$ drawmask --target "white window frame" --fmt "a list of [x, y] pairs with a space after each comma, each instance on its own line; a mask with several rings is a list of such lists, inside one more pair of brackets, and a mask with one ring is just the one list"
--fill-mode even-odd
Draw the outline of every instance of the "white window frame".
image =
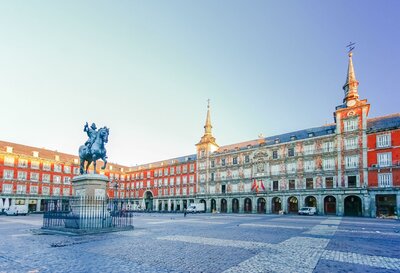
[[388, 152], [384, 153], [378, 153], [377, 156], [377, 162], [380, 168], [381, 167], [387, 167], [392, 165], [392, 154], [391, 152]]
[[381, 173], [379, 174], [378, 175], [378, 186], [381, 187], [391, 187], [393, 186], [392, 173]]
[[353, 118], [347, 119], [343, 121], [344, 127], [344, 132], [348, 132], [357, 130], [358, 128], [358, 117]]
[[381, 134], [376, 136], [376, 146], [377, 148], [381, 148], [390, 147], [391, 145], [391, 134], [389, 133], [385, 134]]
[[358, 168], [359, 164], [359, 156], [357, 155], [353, 155], [351, 156], [346, 156], [345, 159], [345, 168], [348, 169]]

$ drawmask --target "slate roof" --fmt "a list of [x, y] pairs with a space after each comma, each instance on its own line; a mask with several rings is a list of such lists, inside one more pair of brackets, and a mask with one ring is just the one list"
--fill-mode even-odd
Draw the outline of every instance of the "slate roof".
[[400, 128], [400, 113], [395, 113], [397, 114], [393, 114], [385, 116], [384, 116], [368, 119], [367, 124], [367, 133], [372, 133], [382, 131], [391, 130]]

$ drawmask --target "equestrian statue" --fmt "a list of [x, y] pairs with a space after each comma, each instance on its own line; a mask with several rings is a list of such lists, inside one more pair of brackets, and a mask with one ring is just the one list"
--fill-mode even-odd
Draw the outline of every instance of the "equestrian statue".
[[[80, 174], [88, 173], [88, 169], [91, 163], [93, 162], [94, 169], [94, 173], [96, 173], [96, 161], [99, 159], [103, 159], [104, 165], [100, 168], [104, 170], [106, 168], [107, 160], [105, 145], [108, 142], [109, 128], [105, 127], [101, 128], [97, 130], [95, 123], [94, 123], [89, 127], [87, 121], [84, 127], [84, 132], [86, 132], [89, 137], [85, 144], [79, 147], [80, 167]], [[84, 167], [85, 160], [87, 163], [85, 169]]]

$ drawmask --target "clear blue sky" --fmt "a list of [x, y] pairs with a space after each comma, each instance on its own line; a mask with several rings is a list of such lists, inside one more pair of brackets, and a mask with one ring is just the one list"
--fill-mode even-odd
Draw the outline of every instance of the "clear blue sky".
[[87, 138], [82, 128], [86, 121], [111, 128], [107, 148], [110, 161], [131, 166], [195, 153], [195, 145], [203, 134], [206, 112], [207, 98], [211, 98], [213, 132], [219, 146], [255, 139], [260, 132], [266, 136], [314, 127], [333, 122], [334, 107], [342, 102], [348, 60], [345, 46], [351, 41], [357, 43], [353, 58], [360, 96], [371, 103], [370, 117], [399, 112], [400, 38], [400, 1], [388, 1], [1, 1], [0, 6], [0, 68], [1, 116], [0, 139], [75, 154]]

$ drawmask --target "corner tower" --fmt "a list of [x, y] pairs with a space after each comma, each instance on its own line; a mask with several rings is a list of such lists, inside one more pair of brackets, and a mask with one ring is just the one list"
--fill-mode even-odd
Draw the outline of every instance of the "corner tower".
[[[344, 95], [343, 104], [336, 107], [334, 115], [336, 124], [337, 146], [337, 162], [338, 170], [337, 179], [337, 187], [352, 188], [358, 190], [360, 195], [364, 191], [368, 184], [367, 165], [367, 139], [366, 135], [367, 127], [367, 120], [370, 107], [366, 99], [359, 100], [358, 87], [359, 83], [356, 79], [352, 57], [352, 47], [349, 53], [348, 67], [346, 81], [343, 87]], [[364, 209], [369, 209], [365, 207]]]
[[219, 146], [216, 142], [215, 138], [212, 134], [212, 130], [210, 110], [210, 100], [208, 100], [206, 121], [204, 127], [204, 134], [201, 139], [196, 145], [197, 153], [197, 172], [198, 170], [197, 177], [197, 194], [204, 194], [208, 192], [209, 171], [210, 167], [210, 155], [214, 152], [218, 150]]

